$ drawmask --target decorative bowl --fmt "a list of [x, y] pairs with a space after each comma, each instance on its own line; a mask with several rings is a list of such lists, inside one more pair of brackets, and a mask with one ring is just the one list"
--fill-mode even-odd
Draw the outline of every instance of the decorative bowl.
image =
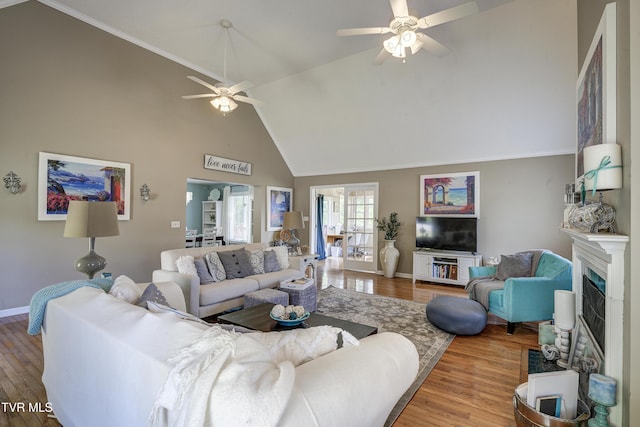
[[300, 324], [310, 316], [310, 312], [305, 312], [305, 313], [302, 317], [290, 320], [286, 320], [273, 316], [271, 313], [269, 314], [271, 318], [279, 323], [280, 325], [285, 326], [296, 326]]

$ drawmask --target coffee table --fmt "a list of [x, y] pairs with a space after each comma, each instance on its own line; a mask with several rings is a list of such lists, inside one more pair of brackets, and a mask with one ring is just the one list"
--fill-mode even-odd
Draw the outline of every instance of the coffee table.
[[281, 325], [269, 316], [273, 304], [265, 303], [245, 309], [222, 315], [217, 317], [218, 322], [240, 326], [247, 328], [264, 332], [281, 331], [307, 327], [328, 325], [340, 328], [346, 330], [358, 339], [361, 339], [377, 333], [377, 328], [375, 327], [339, 319], [316, 313], [310, 313], [310, 317], [300, 325], [288, 327]]

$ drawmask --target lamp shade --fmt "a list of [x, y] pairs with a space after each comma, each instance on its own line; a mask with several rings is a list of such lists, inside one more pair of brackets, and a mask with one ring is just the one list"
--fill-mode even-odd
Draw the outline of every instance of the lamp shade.
[[561, 329], [570, 330], [574, 328], [575, 324], [576, 311], [575, 304], [575, 293], [571, 291], [561, 290], [556, 290], [554, 293], [554, 317], [556, 326]]
[[622, 170], [621, 149], [620, 145], [613, 143], [591, 145], [584, 148], [583, 153], [584, 169], [585, 173], [584, 178], [586, 190], [591, 190], [595, 193], [596, 190], [603, 190], [618, 189], [622, 188]]
[[70, 201], [67, 214], [67, 218], [64, 231], [64, 237], [73, 237], [82, 238], [115, 236], [119, 235], [119, 231], [116, 202], [98, 202], [76, 201]]
[[283, 224], [283, 228], [289, 230], [296, 229], [300, 229], [304, 228], [302, 213], [295, 211], [284, 212]]

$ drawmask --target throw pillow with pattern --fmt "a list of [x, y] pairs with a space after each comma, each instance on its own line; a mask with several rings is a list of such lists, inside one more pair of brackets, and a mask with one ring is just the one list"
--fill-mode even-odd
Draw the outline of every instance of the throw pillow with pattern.
[[265, 273], [264, 264], [264, 254], [263, 250], [252, 250], [248, 251], [249, 261], [252, 267], [255, 274], [261, 274]]
[[210, 252], [205, 255], [205, 259], [214, 283], [222, 281], [226, 279], [226, 272], [217, 252]]
[[157, 287], [154, 283], [150, 283], [144, 291], [138, 300], [137, 305], [142, 307], [147, 308], [147, 302], [149, 301], [164, 305], [169, 307], [169, 303], [164, 295]]

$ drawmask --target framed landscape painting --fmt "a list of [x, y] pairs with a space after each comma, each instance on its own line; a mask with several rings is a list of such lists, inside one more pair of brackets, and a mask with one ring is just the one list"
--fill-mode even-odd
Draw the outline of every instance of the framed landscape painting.
[[119, 220], [130, 220], [130, 191], [131, 179], [130, 164], [39, 152], [38, 183], [38, 220], [66, 220], [68, 205], [71, 200], [99, 201], [112, 201], [116, 202]]
[[468, 172], [464, 173], [458, 173], [431, 175], [424, 175], [420, 176], [420, 216], [441, 216], [464, 217], [479, 217], [479, 172]]
[[576, 92], [577, 101], [577, 141], [576, 164], [576, 184], [580, 186], [584, 176], [583, 152], [584, 148], [593, 145], [607, 143], [616, 143], [616, 18], [616, 3], [610, 3], [606, 6], [578, 77]]
[[284, 213], [292, 210], [292, 194], [293, 190], [289, 188], [267, 186], [267, 195], [266, 199], [267, 203], [267, 231], [277, 231], [282, 230], [282, 228]]

